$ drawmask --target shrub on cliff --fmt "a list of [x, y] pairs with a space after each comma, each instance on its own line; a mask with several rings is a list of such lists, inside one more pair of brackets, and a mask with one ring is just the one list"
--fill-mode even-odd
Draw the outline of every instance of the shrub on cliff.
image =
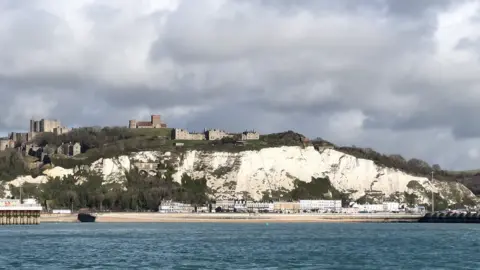
[[12, 149], [0, 152], [0, 181], [9, 181], [14, 179], [19, 176], [24, 175], [29, 173], [29, 170], [27, 169], [27, 165], [22, 155], [18, 152]]
[[304, 142], [306, 138], [304, 135], [289, 130], [289, 131], [264, 135], [260, 136], [260, 140], [265, 142], [270, 146], [294, 146], [303, 145]]
[[342, 197], [340, 192], [334, 188], [328, 177], [322, 178], [316, 178], [312, 177], [310, 182], [305, 182], [298, 179], [294, 180], [294, 188], [291, 192], [291, 196], [293, 200], [308, 199], [341, 199]]

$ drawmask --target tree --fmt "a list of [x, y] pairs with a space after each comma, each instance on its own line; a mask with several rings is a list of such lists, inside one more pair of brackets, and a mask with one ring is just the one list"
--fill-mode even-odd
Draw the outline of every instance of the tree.
[[6, 193], [5, 192], [4, 182], [2, 181], [0, 181], [0, 198], [5, 198]]
[[422, 160], [416, 158], [412, 158], [407, 162], [409, 166], [415, 167], [418, 168], [430, 168], [430, 165], [426, 162]]

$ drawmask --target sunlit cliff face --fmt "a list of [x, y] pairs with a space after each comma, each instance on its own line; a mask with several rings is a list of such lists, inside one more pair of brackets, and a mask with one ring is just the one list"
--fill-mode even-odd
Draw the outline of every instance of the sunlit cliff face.
[[[366, 191], [376, 191], [384, 194], [387, 198], [392, 195], [406, 193], [415, 193], [418, 197], [419, 202], [429, 202], [432, 189], [437, 192], [449, 202], [454, 203], [463, 197], [475, 198], [472, 192], [462, 185], [457, 183], [447, 183], [436, 181], [431, 185], [429, 179], [410, 175], [401, 171], [394, 169], [377, 166], [373, 161], [354, 157], [332, 149], [318, 151], [311, 147], [279, 147], [275, 148], [267, 148], [257, 151], [245, 151], [236, 153], [224, 152], [212, 152], [190, 151], [177, 155], [169, 152], [165, 153], [150, 151], [135, 153], [130, 156], [122, 156], [111, 159], [101, 159], [88, 166], [89, 170], [97, 171], [103, 175], [106, 182], [122, 182], [125, 178], [125, 170], [129, 171], [134, 163], [157, 163], [161, 160], [170, 160], [175, 167], [174, 180], [180, 182], [181, 176], [186, 173], [196, 178], [205, 177], [210, 188], [215, 191], [215, 198], [226, 198], [239, 197], [247, 191], [253, 199], [260, 200], [264, 191], [286, 189], [291, 191], [295, 178], [309, 183], [312, 177], [329, 177], [332, 186], [342, 192], [349, 193], [352, 199], [356, 199], [364, 195]], [[56, 167], [44, 172], [46, 176], [40, 176], [36, 178], [26, 177], [20, 177], [10, 183], [16, 186], [25, 181], [38, 183], [46, 180], [47, 176], [56, 177], [74, 173], [75, 170]], [[420, 189], [412, 189], [411, 181], [419, 184]]]

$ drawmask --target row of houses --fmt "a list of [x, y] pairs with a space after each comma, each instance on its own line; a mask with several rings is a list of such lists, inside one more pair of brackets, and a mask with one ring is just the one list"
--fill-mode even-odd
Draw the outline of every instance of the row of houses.
[[398, 212], [404, 207], [397, 202], [385, 202], [381, 204], [368, 204], [362, 205], [356, 204], [352, 204], [348, 207], [342, 207], [342, 200], [302, 200], [295, 202], [259, 202], [244, 200], [220, 200], [205, 207], [196, 208], [192, 205], [177, 202], [167, 201], [162, 202], [158, 211], [165, 213], [209, 212], [255, 212], [278, 213], [306, 213], [319, 212], [324, 213], [328, 212], [339, 213], [355, 213]]
[[216, 140], [220, 140], [224, 138], [233, 138], [238, 135], [238, 139], [243, 141], [250, 140], [260, 140], [260, 134], [255, 131], [245, 131], [239, 134], [229, 133], [223, 130], [217, 129], [206, 129], [202, 132], [190, 132], [184, 129], [176, 128], [172, 130], [172, 140], [209, 140], [211, 141]]
[[20, 149], [25, 155], [36, 157], [40, 159], [40, 161], [44, 161], [45, 157], [55, 154], [63, 155], [71, 157], [75, 156], [81, 153], [81, 147], [80, 143], [76, 142], [77, 143], [63, 143], [59, 146], [51, 145], [46, 144], [43, 148], [32, 144], [27, 144], [23, 145]]
[[360, 212], [372, 213], [381, 212], [397, 212], [402, 208], [400, 204], [397, 202], [384, 202], [381, 204], [366, 204], [362, 205], [354, 203], [351, 204], [351, 208], [359, 209], [357, 210]]

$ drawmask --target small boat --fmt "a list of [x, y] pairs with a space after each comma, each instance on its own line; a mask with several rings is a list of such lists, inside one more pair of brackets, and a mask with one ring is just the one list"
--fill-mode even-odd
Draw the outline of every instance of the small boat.
[[90, 212], [89, 209], [83, 208], [84, 209], [80, 209], [78, 214], [77, 219], [80, 222], [95, 222], [96, 218], [96, 216], [95, 214]]

